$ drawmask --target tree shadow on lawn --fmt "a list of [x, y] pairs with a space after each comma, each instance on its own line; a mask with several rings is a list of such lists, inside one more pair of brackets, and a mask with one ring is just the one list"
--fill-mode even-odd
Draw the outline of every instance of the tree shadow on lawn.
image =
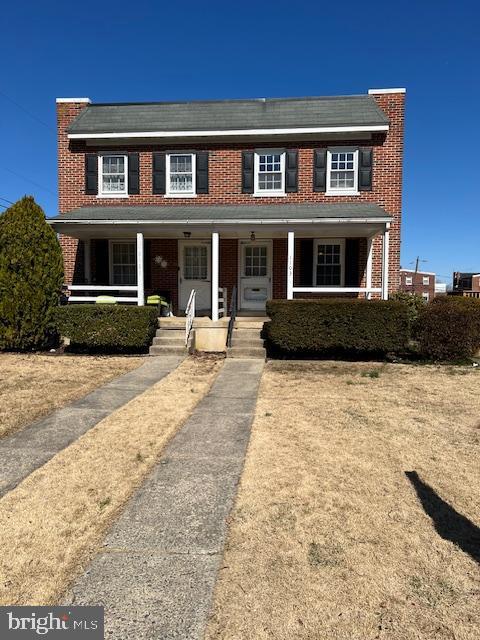
[[452, 542], [456, 545], [463, 551], [471, 556], [476, 562], [480, 564], [480, 528], [463, 515], [459, 513], [439, 496], [430, 486], [421, 480], [416, 471], [408, 471], [404, 473], [413, 486], [416, 492], [425, 512], [431, 519], [438, 534], [443, 538]]

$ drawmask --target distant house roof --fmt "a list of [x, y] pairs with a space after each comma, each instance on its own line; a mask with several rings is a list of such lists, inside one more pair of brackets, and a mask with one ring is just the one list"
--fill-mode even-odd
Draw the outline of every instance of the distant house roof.
[[267, 220], [283, 222], [289, 220], [295, 221], [331, 219], [359, 220], [368, 219], [382, 221], [388, 221], [392, 218], [385, 210], [375, 203], [347, 203], [341, 204], [308, 205], [304, 204], [278, 206], [274, 205], [267, 205], [203, 206], [105, 206], [83, 207], [56, 216], [49, 220], [54, 222], [109, 221], [179, 222], [220, 222], [225, 221], [234, 222]]
[[256, 99], [240, 100], [177, 102], [104, 104], [89, 104], [72, 123], [68, 129], [68, 134], [73, 137], [113, 134], [171, 132], [234, 131], [323, 128], [334, 127], [373, 127], [387, 129], [389, 120], [371, 95], [356, 95], [354, 96]]

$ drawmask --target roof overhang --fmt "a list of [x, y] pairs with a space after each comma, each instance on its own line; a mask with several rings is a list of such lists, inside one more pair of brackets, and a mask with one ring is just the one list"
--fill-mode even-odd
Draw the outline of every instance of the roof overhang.
[[257, 219], [241, 220], [215, 219], [193, 220], [189, 219], [181, 220], [143, 220], [139, 219], [131, 220], [79, 220], [67, 219], [63, 220], [58, 218], [52, 219], [47, 219], [47, 223], [53, 226], [62, 225], [115, 225], [140, 226], [144, 225], [163, 226], [173, 226], [177, 225], [182, 226], [188, 225], [192, 226], [213, 225], [285, 225], [289, 226], [296, 225], [333, 224], [355, 224], [388, 223], [392, 222], [390, 215], [385, 217], [347, 218], [325, 218], [287, 219]]
[[186, 138], [201, 138], [269, 136], [335, 134], [344, 134], [367, 133], [384, 132], [389, 130], [389, 124], [376, 124], [378, 125], [338, 126], [285, 128], [271, 129], [241, 129], [207, 130], [161, 131], [99, 132], [69, 133], [67, 138], [85, 140], [94, 139], [98, 140], [117, 139]]

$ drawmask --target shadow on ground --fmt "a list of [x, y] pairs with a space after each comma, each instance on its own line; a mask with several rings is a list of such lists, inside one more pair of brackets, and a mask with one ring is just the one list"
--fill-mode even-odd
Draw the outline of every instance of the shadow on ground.
[[476, 562], [480, 564], [480, 528], [463, 515], [459, 513], [439, 496], [429, 485], [422, 481], [416, 471], [407, 471], [405, 473], [415, 490], [425, 512], [431, 519], [438, 534], [443, 538], [452, 542], [456, 545], [463, 551], [471, 556]]

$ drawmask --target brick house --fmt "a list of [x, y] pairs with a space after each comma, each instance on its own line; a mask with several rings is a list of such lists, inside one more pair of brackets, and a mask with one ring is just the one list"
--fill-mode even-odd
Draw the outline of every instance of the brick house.
[[400, 284], [399, 291], [418, 295], [428, 302], [434, 298], [436, 294], [436, 274], [432, 272], [410, 270], [400, 268]]
[[88, 98], [57, 99], [59, 195], [59, 215], [50, 220], [59, 235], [64, 252], [66, 283], [70, 287], [71, 301], [93, 301], [99, 293], [113, 293], [120, 302], [133, 301], [143, 305], [147, 293], [160, 292], [170, 298], [175, 312], [184, 311], [191, 290], [196, 289], [198, 309], [218, 319], [219, 288], [225, 288], [230, 301], [235, 286], [240, 311], [263, 311], [266, 299], [338, 295], [387, 298], [399, 285], [403, 135], [405, 89], [370, 90], [366, 95], [312, 98], [236, 100], [176, 103], [92, 104]]
[[480, 273], [470, 272], [453, 272], [453, 285], [452, 294], [461, 295], [474, 294], [475, 297], [480, 297]]

